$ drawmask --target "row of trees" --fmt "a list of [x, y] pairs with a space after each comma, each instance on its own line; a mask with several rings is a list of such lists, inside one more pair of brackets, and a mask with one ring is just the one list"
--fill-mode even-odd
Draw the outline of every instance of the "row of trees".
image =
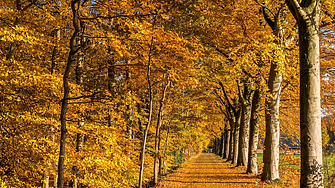
[[[1, 131], [0, 178], [2, 185], [12, 187], [57, 186], [62, 187], [66, 185], [98, 187], [126, 187], [139, 185], [153, 178], [154, 184], [174, 164], [186, 156], [202, 151], [212, 138], [218, 137], [223, 129], [227, 139], [224, 155], [238, 165], [249, 165], [248, 172], [257, 173], [255, 154], [258, 132], [263, 133], [265, 128], [261, 122], [266, 120], [266, 133], [263, 180], [278, 179], [279, 142], [280, 130], [291, 135], [299, 135], [297, 118], [301, 107], [301, 122], [310, 121], [308, 113], [321, 108], [316, 106], [304, 107], [308, 102], [298, 103], [298, 77], [307, 76], [299, 82], [308, 89], [301, 92], [318, 91], [317, 81], [313, 84], [301, 81], [311, 81], [317, 73], [318, 56], [317, 39], [310, 40], [321, 33], [323, 89], [324, 108], [331, 113], [333, 98], [330, 86], [333, 80], [333, 72], [328, 71], [334, 66], [333, 58], [334, 8], [330, 1], [299, 2], [295, 1], [275, 1], [270, 3], [254, 1], [220, 1], [214, 0], [202, 1], [134, 1], [130, 0], [114, 1], [89, 1], [18, 0], [1, 2], [0, 52], [1, 57], [0, 72]], [[321, 148], [321, 130], [313, 128], [319, 137], [317, 149], [308, 146], [302, 153], [306, 169], [302, 175], [307, 177], [312, 172], [310, 166], [321, 166], [319, 151], [316, 156], [308, 150], [317, 151]], [[299, 73], [297, 44], [308, 49], [315, 48], [313, 53], [300, 48], [301, 64], [309, 66]], [[318, 124], [301, 123], [301, 130], [311, 131], [304, 125], [321, 128]], [[311, 97], [301, 95], [302, 99], [320, 101], [317, 93]], [[306, 139], [314, 141], [313, 135], [304, 133]], [[302, 178], [302, 186], [306, 188], [307, 179]], [[320, 121], [320, 112], [316, 112], [318, 116], [315, 122]], [[316, 184], [323, 182], [321, 175]], [[262, 108], [267, 112], [262, 117]], [[320, 22], [323, 29], [317, 29]], [[306, 19], [305, 14], [313, 14]], [[311, 144], [303, 139], [302, 143]], [[311, 62], [316, 62], [313, 68]]]
[[[330, 33], [325, 27], [333, 24], [334, 20], [321, 21], [321, 17], [325, 19], [323, 14], [330, 15], [326, 4], [316, 1], [286, 1], [278, 4], [274, 3], [268, 4], [256, 1], [261, 10], [263, 18], [255, 18], [264, 20], [263, 24], [271, 29], [265, 42], [257, 39], [265, 45], [272, 45], [266, 47], [268, 51], [250, 52], [255, 49], [249, 47], [249, 53], [252, 58], [246, 57], [232, 57], [231, 53], [217, 47], [219, 45], [212, 45], [220, 54], [227, 57], [227, 61], [235, 67], [239, 58], [248, 59], [252, 64], [246, 62], [242, 66], [236, 79], [235, 90], [231, 90], [232, 84], [221, 78], [213, 81], [218, 85], [216, 92], [218, 103], [229, 123], [220, 137], [216, 137], [214, 144], [215, 152], [238, 166], [247, 166], [247, 173], [257, 174], [257, 149], [260, 118], [260, 107], [264, 108], [265, 128], [265, 147], [263, 158], [264, 166], [261, 180], [270, 181], [279, 179], [279, 142], [281, 135], [281, 131], [289, 135], [298, 135], [288, 128], [293, 127], [297, 130], [300, 129], [301, 153], [301, 174], [300, 187], [323, 187], [322, 154], [320, 82], [320, 53], [319, 45], [326, 47], [329, 53], [329, 48], [324, 41], [319, 42], [320, 33]], [[325, 81], [333, 80], [332, 73], [326, 72], [334, 66], [324, 62], [331, 61], [327, 53], [323, 56], [324, 64], [321, 68]], [[280, 126], [280, 113], [289, 116], [290, 126]], [[291, 63], [298, 60], [297, 53], [299, 53], [300, 71], [298, 75], [296, 69], [297, 67]], [[333, 109], [325, 102], [323, 109], [331, 114]], [[271, 67], [267, 77], [262, 76], [265, 67]], [[328, 87], [324, 85], [323, 95], [330, 97]], [[248, 27], [245, 23], [244, 37], [248, 36]], [[300, 110], [300, 122], [291, 121], [297, 117]], [[290, 101], [288, 106], [284, 102], [281, 106], [279, 101]], [[300, 81], [300, 93], [295, 92]], [[295, 51], [297, 43], [299, 47], [299, 52]], [[294, 110], [285, 109], [295, 107], [300, 107]], [[273, 57], [266, 57], [269, 53]], [[294, 74], [288, 71], [294, 70]], [[264, 97], [265, 103], [261, 103]], [[280, 99], [284, 95], [284, 100]], [[246, 3], [241, 2], [244, 6]]]

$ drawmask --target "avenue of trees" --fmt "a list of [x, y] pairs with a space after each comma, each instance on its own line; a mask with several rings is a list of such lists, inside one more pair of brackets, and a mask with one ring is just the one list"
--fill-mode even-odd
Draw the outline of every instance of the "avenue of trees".
[[[271, 1], [255, 0], [153, 0], [149, 1], [127, 0], [110, 1], [106, 0], [2, 0], [0, 7], [0, 186], [5, 187], [121, 187], [142, 186], [150, 181], [156, 184], [173, 166], [206, 149], [210, 142], [214, 142], [214, 152], [237, 166], [247, 166], [247, 173], [258, 174], [262, 171], [261, 181], [280, 181], [279, 159], [281, 135], [287, 135], [299, 138], [301, 146], [300, 187], [323, 187], [327, 184], [323, 170], [323, 149], [333, 147], [335, 143], [334, 103], [335, 75], [335, 6], [333, 0], [275, 0]], [[258, 169], [257, 156], [259, 137], [264, 137], [263, 169]]]

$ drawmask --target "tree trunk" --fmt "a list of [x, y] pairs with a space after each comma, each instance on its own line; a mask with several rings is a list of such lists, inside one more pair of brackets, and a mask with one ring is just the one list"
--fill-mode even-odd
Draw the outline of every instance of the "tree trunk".
[[218, 148], [217, 155], [220, 156], [221, 148], [221, 134], [219, 138], [217, 138], [217, 142]]
[[151, 122], [152, 116], [153, 97], [153, 87], [151, 81], [151, 59], [153, 47], [153, 43], [154, 37], [152, 37], [149, 51], [148, 68], [147, 72], [147, 76], [149, 95], [149, 110], [148, 119], [145, 130], [143, 140], [142, 150], [141, 155], [141, 160], [139, 178], [139, 188], [142, 188], [142, 184], [144, 165], [145, 157], [145, 153], [147, 138], [148, 133]]
[[229, 124], [232, 126], [231, 127], [229, 139], [229, 146], [228, 159], [226, 160], [231, 161], [233, 160], [233, 154], [234, 140], [233, 141], [235, 126], [233, 122]]
[[43, 180], [44, 179], [42, 187], [45, 188], [49, 188], [49, 176], [47, 172], [46, 174], [45, 172], [44, 176]]
[[170, 127], [168, 126], [165, 140], [164, 149], [163, 165], [163, 173], [161, 174], [166, 175], [167, 171], [166, 160], [167, 147], [168, 143], [167, 144], [168, 140], [168, 139]]
[[259, 124], [259, 118], [260, 114], [259, 113], [261, 101], [260, 91], [258, 87], [254, 93], [253, 99], [252, 102], [252, 108], [251, 113], [250, 128], [249, 147], [248, 160], [247, 173], [251, 173], [257, 175], [258, 171], [257, 160], [257, 148], [258, 144]]
[[233, 161], [233, 159], [234, 155], [233, 157], [234, 148], [233, 150], [234, 146], [234, 142], [235, 126], [235, 122], [231, 119], [229, 120], [230, 124], [230, 125], [232, 129], [230, 132], [230, 139], [229, 144], [230, 142], [229, 151], [228, 161]]
[[223, 157], [224, 150], [225, 144], [224, 146], [225, 135], [224, 137], [224, 132], [221, 133], [220, 147], [220, 151], [219, 156], [222, 157]]
[[298, 23], [299, 35], [300, 77], [300, 129], [301, 151], [301, 172], [300, 187], [306, 188], [319, 187], [317, 188], [323, 187], [324, 181], [322, 157], [321, 116], [320, 91], [320, 63], [319, 40], [319, 24], [321, 15], [320, 11], [321, 1], [319, 0], [303, 1], [299, 4], [298, 0], [287, 0], [286, 2]]
[[[266, 97], [265, 108], [266, 129], [265, 146], [265, 150], [263, 155], [263, 159], [264, 165], [262, 177], [261, 179], [264, 181], [269, 180], [274, 180], [279, 179], [279, 149], [280, 129], [279, 116], [280, 112], [279, 109], [282, 80], [282, 73], [279, 72], [278, 67], [284, 62], [280, 61], [274, 62], [272, 60], [270, 69], [268, 85], [269, 90]], [[273, 42], [281, 48], [283, 54], [283, 58], [285, 58], [283, 46], [285, 40], [284, 27], [282, 26], [282, 22], [285, 22], [285, 15], [284, 6], [281, 6], [278, 11], [273, 22], [267, 12], [266, 8], [263, 8], [264, 17], [268, 24], [271, 28], [276, 38], [277, 39]], [[283, 18], [279, 17], [282, 16]]]
[[282, 80], [282, 76], [277, 70], [277, 63], [272, 63], [270, 68], [269, 87], [269, 92], [266, 98], [266, 108], [265, 110], [266, 126], [265, 149], [263, 157], [264, 166], [263, 170], [262, 179], [263, 181], [270, 180], [274, 180], [279, 179], [279, 143], [280, 135], [279, 112], [279, 107], [281, 88]]
[[238, 161], [237, 166], [247, 166], [248, 164], [248, 157], [249, 137], [250, 118], [251, 110], [251, 103], [253, 92], [252, 86], [251, 85], [247, 86], [247, 83], [244, 83], [244, 86], [243, 97], [241, 93], [241, 97], [240, 95], [241, 101], [242, 110], [241, 117], [240, 131], [239, 138], [239, 148]]
[[66, 123], [66, 115], [68, 102], [69, 92], [69, 86], [68, 81], [72, 63], [73, 63], [73, 58], [76, 53], [75, 40], [79, 32], [79, 27], [77, 21], [78, 17], [77, 12], [77, 10], [75, 6], [79, 1], [80, 0], [73, 0], [71, 3], [71, 7], [73, 15], [73, 20], [74, 32], [70, 40], [70, 49], [67, 63], [63, 77], [63, 81], [64, 95], [62, 101], [61, 113], [60, 117], [61, 125], [61, 130], [60, 149], [58, 165], [58, 179], [59, 183], [58, 187], [63, 188], [64, 186], [64, 168], [65, 150], [66, 136], [67, 132]]
[[224, 145], [223, 159], [227, 159], [227, 160], [229, 159], [230, 143], [230, 131], [231, 133], [230, 129], [226, 129], [225, 131], [224, 142], [225, 147]]
[[158, 176], [160, 163], [160, 155], [159, 151], [160, 139], [160, 129], [161, 127], [163, 114], [165, 97], [166, 97], [166, 92], [169, 85], [169, 81], [168, 83], [163, 85], [162, 92], [162, 96], [160, 100], [157, 123], [156, 127], [155, 142], [155, 149], [154, 168], [154, 183], [157, 184], [158, 182]]
[[60, 29], [55, 29], [54, 31], [54, 35], [56, 39], [56, 44], [53, 49], [52, 51], [51, 64], [51, 68], [50, 70], [51, 74], [55, 74], [56, 72], [57, 63], [56, 59], [59, 46], [60, 36]]
[[234, 123], [235, 125], [234, 133], [233, 138], [234, 136], [233, 141], [234, 142], [233, 149], [233, 155], [232, 164], [237, 164], [238, 160], [238, 156], [239, 140], [240, 123], [241, 121], [241, 112], [243, 111], [239, 110], [236, 115], [236, 119]]

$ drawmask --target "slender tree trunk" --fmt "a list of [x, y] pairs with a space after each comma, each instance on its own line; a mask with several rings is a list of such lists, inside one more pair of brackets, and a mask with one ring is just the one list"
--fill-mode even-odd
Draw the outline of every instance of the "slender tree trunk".
[[164, 147], [164, 151], [163, 166], [163, 175], [166, 175], [167, 173], [166, 158], [167, 148], [168, 142], [167, 144], [168, 140], [168, 139], [170, 127], [168, 127], [167, 130], [165, 142]]
[[[79, 50], [78, 53], [77, 58], [78, 56], [77, 65], [75, 70], [76, 78], [76, 84], [80, 86], [84, 85], [83, 84], [84, 63], [84, 54], [83, 50]], [[84, 137], [85, 135], [81, 133], [77, 133], [76, 144], [76, 152], [80, 153], [83, 152], [84, 142]], [[73, 170], [75, 175], [74, 186], [76, 188], [81, 186], [82, 185], [78, 184], [79, 172], [79, 166], [73, 166]], [[78, 128], [79, 130], [83, 130], [84, 128], [85, 121], [83, 117], [79, 119], [78, 120]], [[79, 45], [84, 45], [85, 41], [85, 40], [82, 36], [81, 39], [76, 43]], [[79, 160], [78, 163], [80, 162]]]
[[251, 173], [257, 175], [258, 171], [257, 160], [257, 148], [258, 144], [259, 124], [259, 118], [260, 114], [259, 113], [261, 101], [260, 91], [258, 87], [254, 93], [253, 99], [252, 102], [252, 108], [251, 113], [250, 128], [249, 147], [248, 160], [247, 173]]
[[160, 100], [157, 123], [156, 127], [155, 144], [155, 151], [154, 168], [154, 183], [157, 184], [158, 182], [158, 177], [160, 162], [159, 164], [160, 155], [159, 151], [160, 135], [160, 129], [161, 127], [163, 114], [165, 97], [166, 97], [166, 92], [169, 85], [169, 81], [168, 83], [163, 85], [162, 92], [162, 96]]
[[229, 157], [229, 153], [230, 139], [230, 129], [226, 129], [224, 135], [225, 133], [224, 138], [224, 146], [223, 159], [227, 159], [227, 161]]
[[[53, 50], [52, 51], [51, 66], [50, 73], [51, 75], [55, 74], [56, 64], [57, 64], [56, 60], [57, 52], [57, 47], [59, 47], [60, 34], [60, 30], [59, 29], [55, 29], [54, 32], [54, 36], [56, 39], [56, 44]], [[45, 188], [49, 188], [49, 182], [50, 178], [49, 173], [50, 172], [45, 172], [44, 177], [44, 179], [42, 187]], [[54, 129], [52, 126], [51, 130], [52, 134], [52, 142], [56, 141], [55, 140]], [[53, 164], [54, 167], [58, 166], [56, 165], [58, 164], [53, 161], [50, 161], [51, 164], [48, 165], [48, 171], [49, 171], [51, 165]], [[57, 187], [57, 176], [54, 177], [54, 182], [56, 182], [56, 184], [54, 184], [54, 187]], [[52, 112], [52, 116], [53, 118], [53, 114]], [[55, 149], [53, 148], [52, 148], [53, 150]], [[51, 108], [52, 110], [52, 107]]]
[[66, 125], [66, 116], [68, 101], [69, 94], [69, 90], [70, 90], [68, 82], [71, 66], [73, 62], [73, 58], [76, 52], [77, 51], [74, 43], [77, 36], [80, 30], [77, 21], [78, 17], [77, 13], [76, 4], [80, 1], [78, 0], [73, 0], [71, 3], [71, 7], [73, 15], [73, 20], [74, 32], [70, 40], [70, 49], [67, 63], [63, 77], [63, 81], [64, 95], [62, 101], [61, 114], [60, 118], [61, 124], [61, 130], [60, 149], [58, 165], [58, 175], [59, 183], [58, 187], [63, 188], [64, 186], [64, 168], [65, 150], [65, 146], [67, 130]]
[[245, 82], [244, 87], [243, 95], [242, 97], [242, 93], [240, 97], [241, 99], [242, 112], [241, 115], [241, 121], [239, 139], [239, 148], [238, 161], [237, 166], [247, 166], [248, 164], [248, 157], [249, 137], [250, 118], [251, 110], [251, 103], [253, 92], [252, 86], [247, 86]]
[[45, 175], [44, 173], [44, 178], [42, 179], [44, 179], [42, 187], [45, 188], [49, 188], [49, 176], [47, 172]]
[[235, 127], [233, 142], [234, 142], [233, 151], [233, 157], [232, 164], [237, 164], [238, 160], [238, 156], [239, 140], [240, 125], [241, 119], [241, 114], [242, 110], [238, 110], [237, 114], [236, 115]]
[[231, 119], [229, 120], [231, 129], [230, 131], [229, 142], [229, 146], [228, 159], [226, 160], [230, 161], [233, 161], [233, 155], [234, 141], [233, 137], [234, 137], [235, 128], [235, 124], [233, 120]]
[[220, 151], [219, 156], [222, 157], [223, 157], [224, 150], [225, 148], [223, 147], [225, 147], [224, 143], [225, 139], [225, 136], [223, 135], [225, 135], [223, 131], [221, 134], [220, 147]]
[[320, 60], [319, 37], [319, 24], [321, 15], [320, 11], [321, 5], [321, 0], [302, 1], [300, 4], [297, 0], [286, 0], [290, 10], [298, 23], [299, 37], [300, 74], [300, 129], [301, 151], [301, 173], [300, 186], [301, 188], [324, 187], [324, 180], [322, 154], [321, 118], [320, 89]]
[[[153, 97], [153, 90], [151, 80], [151, 62], [153, 46], [154, 37], [152, 37], [149, 51], [149, 55], [148, 66], [147, 75], [149, 94], [149, 108], [148, 121], [145, 130], [144, 134], [142, 150], [141, 155], [141, 161], [139, 179], [139, 188], [142, 188], [142, 184], [144, 165], [145, 157], [145, 153], [147, 138], [148, 133], [151, 122], [152, 116]], [[154, 28], [154, 23], [153, 25], [153, 30]], [[155, 24], [155, 19], [154, 22]]]
[[54, 31], [54, 35], [56, 39], [56, 44], [53, 49], [52, 51], [51, 64], [51, 68], [50, 70], [51, 74], [55, 74], [56, 72], [57, 63], [56, 59], [59, 46], [60, 36], [60, 31], [62, 30], [58, 29], [55, 29]]
[[220, 155], [220, 150], [221, 146], [220, 145], [221, 141], [220, 138], [217, 138], [217, 153], [215, 154]]

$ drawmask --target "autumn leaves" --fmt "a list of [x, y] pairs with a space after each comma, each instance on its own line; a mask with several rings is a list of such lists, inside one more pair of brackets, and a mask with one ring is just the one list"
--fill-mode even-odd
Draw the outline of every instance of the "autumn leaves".
[[[247, 137], [253, 152], [257, 138], [257, 122], [265, 120], [261, 110], [277, 105], [279, 100], [274, 93], [281, 87], [284, 101], [281, 109], [287, 115], [274, 117], [269, 121], [281, 119], [282, 130], [292, 134], [297, 132], [298, 122], [293, 122], [298, 112], [297, 98], [298, 73], [296, 40], [286, 47], [277, 44], [278, 38], [267, 25], [265, 17], [269, 17], [270, 23], [280, 20], [295, 37], [294, 20], [287, 11], [287, 7], [279, 3], [275, 5], [258, 4], [253, 1], [131, 1], [127, 0], [117, 1], [26, 1], [21, 0], [1, 2], [1, 18], [0, 43], [1, 65], [0, 69], [1, 141], [1, 181], [7, 186], [22, 187], [68, 185], [98, 187], [126, 187], [140, 185], [142, 174], [145, 184], [153, 176], [155, 184], [173, 165], [182, 161], [184, 156], [192, 155], [205, 149], [210, 139], [221, 135], [220, 129], [230, 130], [227, 157], [238, 161], [238, 155], [245, 156], [238, 163], [242, 165], [255, 160], [246, 158]], [[269, 75], [270, 66], [273, 79], [281, 78], [283, 83], [275, 82], [279, 87], [271, 89]], [[239, 142], [244, 149], [240, 151], [234, 146]], [[255, 129], [247, 136], [248, 125]], [[262, 103], [267, 92], [267, 107]], [[334, 10], [326, 0], [325, 5], [330, 6], [328, 13]], [[269, 13], [278, 11], [278, 17]]]

